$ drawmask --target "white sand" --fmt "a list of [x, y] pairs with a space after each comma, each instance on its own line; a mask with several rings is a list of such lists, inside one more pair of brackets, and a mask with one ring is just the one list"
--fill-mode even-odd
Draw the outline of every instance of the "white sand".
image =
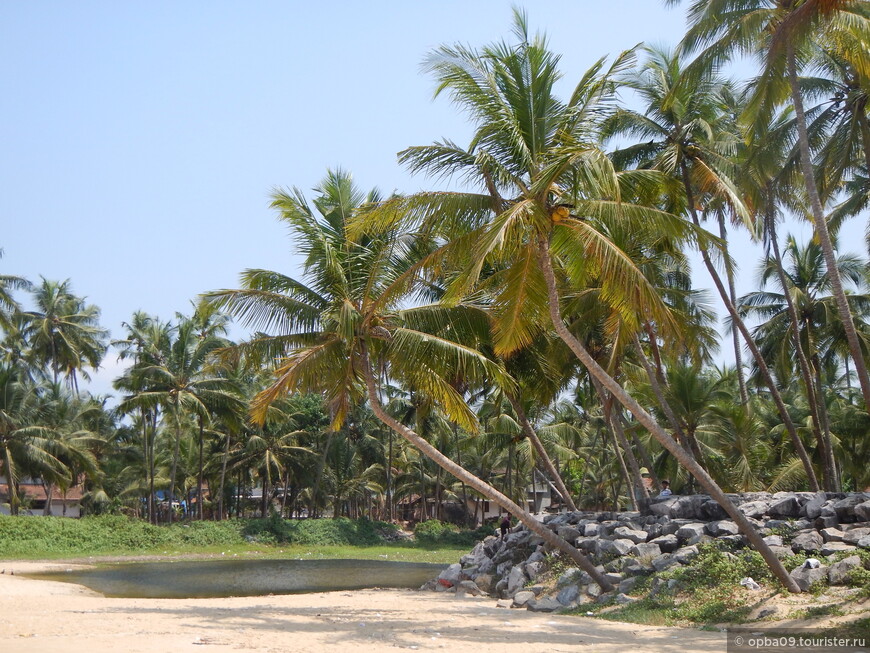
[[405, 590], [371, 590], [276, 596], [213, 599], [109, 599], [77, 585], [24, 578], [23, 573], [71, 567], [66, 563], [0, 561], [7, 573], [0, 575], [0, 653], [170, 653], [214, 651], [255, 651], [265, 653], [293, 653], [330, 651], [379, 652], [399, 649], [486, 653], [591, 652], [685, 653], [725, 651], [725, 634], [686, 629], [651, 627], [509, 609], [497, 608], [494, 600]]

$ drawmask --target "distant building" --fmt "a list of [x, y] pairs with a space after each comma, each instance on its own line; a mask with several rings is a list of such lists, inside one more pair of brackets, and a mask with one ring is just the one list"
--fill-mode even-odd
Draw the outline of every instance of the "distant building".
[[[56, 487], [51, 487], [49, 496], [48, 486], [38, 479], [23, 479], [19, 484], [19, 514], [39, 516], [45, 514], [45, 506], [49, 503], [49, 515], [76, 518], [81, 517], [81, 503], [83, 492], [81, 485], [72, 486], [64, 494]], [[10, 515], [9, 500], [9, 489], [7, 484], [0, 484], [0, 514]]]

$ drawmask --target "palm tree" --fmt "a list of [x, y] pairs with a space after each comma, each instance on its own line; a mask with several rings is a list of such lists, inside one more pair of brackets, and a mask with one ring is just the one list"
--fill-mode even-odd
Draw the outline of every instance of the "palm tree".
[[[530, 40], [524, 16], [516, 12], [516, 44], [497, 43], [478, 52], [463, 46], [439, 48], [426, 62], [437, 78], [440, 90], [449, 90], [454, 100], [473, 118], [476, 128], [470, 149], [464, 150], [448, 142], [406, 150], [399, 156], [415, 171], [431, 171], [441, 175], [461, 175], [485, 188], [485, 193], [424, 193], [391, 201], [364, 216], [360, 224], [370, 229], [401, 226], [405, 230], [422, 228], [451, 239], [452, 251], [466, 263], [447, 297], [455, 301], [474, 286], [486, 261], [511, 261], [500, 278], [486, 280], [494, 306], [494, 345], [496, 353], [507, 354], [527, 346], [548, 316], [556, 332], [590, 373], [699, 480], [708, 492], [738, 524], [780, 580], [793, 592], [801, 591], [757, 531], [692, 457], [598, 364], [562, 319], [561, 287], [576, 293], [594, 279], [601, 287], [601, 295], [620, 316], [627, 327], [637, 330], [642, 319], [655, 319], [665, 330], [674, 322], [657, 293], [637, 267], [595, 227], [595, 221], [630, 221], [639, 233], [647, 233], [653, 239], [665, 234], [676, 239], [704, 239], [705, 235], [674, 215], [622, 201], [622, 192], [662, 182], [662, 176], [650, 171], [615, 172], [608, 158], [596, 143], [594, 130], [612, 98], [613, 76], [631, 62], [628, 54], [619, 58], [608, 74], [599, 75], [602, 61], [584, 76], [566, 104], [552, 94], [558, 74], [558, 57], [548, 50], [542, 36]], [[367, 379], [373, 407], [377, 415], [375, 376]]]
[[[450, 419], [472, 432], [478, 430], [474, 415], [448, 380], [460, 377], [471, 386], [487, 382], [509, 385], [505, 372], [471, 346], [486, 336], [488, 321], [474, 305], [447, 306], [426, 304], [405, 308], [416, 279], [415, 264], [429, 250], [429, 242], [410, 233], [387, 229], [371, 231], [351, 240], [346, 233], [347, 218], [368, 198], [353, 187], [350, 174], [331, 171], [320, 185], [315, 203], [319, 217], [312, 211], [300, 191], [275, 193], [273, 204], [293, 230], [299, 251], [305, 256], [306, 284], [271, 271], [253, 270], [242, 275], [246, 288], [208, 293], [207, 298], [248, 324], [280, 331], [275, 336], [258, 335], [241, 350], [259, 353], [262, 359], [279, 358], [275, 383], [255, 398], [251, 413], [262, 422], [271, 403], [291, 391], [323, 393], [337, 429], [352, 406], [366, 395], [374, 415], [447, 472], [505, 508], [547, 542], [567, 553], [605, 589], [613, 587], [587, 558], [502, 493], [456, 464], [422, 437], [390, 415], [381, 401], [380, 378], [392, 379], [438, 403]], [[377, 195], [370, 192], [368, 200], [377, 200]]]
[[831, 279], [832, 290], [843, 325], [866, 405], [870, 408], [870, 378], [843, 286], [836, 268], [836, 257], [815, 175], [805, 109], [798, 76], [799, 64], [807, 58], [807, 50], [821, 44], [866, 77], [870, 71], [870, 57], [867, 53], [867, 39], [870, 32], [870, 8], [860, 0], [692, 0], [689, 10], [689, 29], [682, 43], [686, 52], [704, 48], [699, 58], [700, 65], [716, 65], [726, 60], [734, 53], [756, 55], [762, 60], [762, 72], [748, 114], [757, 124], [764, 124], [778, 102], [790, 97], [795, 114], [800, 167], [812, 219]]
[[23, 312], [26, 322], [23, 334], [30, 346], [31, 355], [38, 364], [50, 365], [53, 381], [57, 384], [59, 375], [62, 371], [72, 388], [78, 393], [77, 374], [89, 379], [84, 367], [97, 369], [105, 353], [107, 332], [99, 326], [99, 309], [94, 305], [86, 304], [85, 299], [72, 294], [69, 280], [61, 282], [49, 281], [43, 278], [41, 285], [34, 292], [34, 301], [38, 310]]
[[[819, 379], [821, 374], [821, 359], [830, 345], [832, 334], [842, 330], [833, 298], [829, 294], [831, 287], [830, 276], [826, 271], [821, 247], [814, 241], [801, 248], [791, 236], [787, 241], [785, 253], [789, 265], [783, 272], [787, 284], [783, 288], [778, 262], [769, 258], [761, 264], [759, 279], [762, 289], [773, 280], [780, 287], [778, 293], [762, 290], [745, 295], [740, 301], [742, 311], [765, 320], [756, 329], [757, 338], [769, 359], [777, 363], [782, 371], [781, 378], [788, 378], [797, 356], [793, 343], [798, 341], [800, 350], [813, 370], [813, 378]], [[826, 481], [829, 488], [839, 488], [837, 469], [829, 431], [818, 424], [823, 437], [819, 441], [819, 451], [822, 457]], [[838, 256], [837, 267], [841, 278], [862, 289], [865, 282], [864, 262], [853, 256]], [[857, 315], [866, 316], [869, 299], [867, 294], [849, 294], [850, 310]], [[824, 403], [824, 389], [814, 382], [810, 389], [819, 404]], [[791, 299], [798, 316], [797, 326], [790, 318], [786, 298]]]
[[[694, 224], [700, 228], [699, 207], [704, 200], [720, 216], [720, 230], [724, 238], [724, 213], [728, 211], [741, 217], [753, 234], [756, 228], [728, 173], [737, 169], [727, 154], [735, 150], [738, 137], [730, 113], [726, 110], [728, 83], [711, 75], [687, 75], [680, 54], [648, 48], [649, 59], [641, 70], [627, 80], [628, 86], [638, 91], [647, 103], [645, 114], [627, 110], [618, 111], [608, 125], [609, 134], [634, 136], [644, 141], [613, 153], [617, 164], [636, 164], [663, 170], [680, 181], [685, 196], [686, 208]], [[817, 489], [811, 464], [775, 382], [749, 330], [738, 313], [730, 264], [726, 255], [727, 288], [716, 268], [708, 247], [701, 245], [702, 258], [737, 331], [742, 335], [769, 390], [798, 454], [803, 462], [813, 490]], [[739, 347], [735, 346], [741, 392], [745, 404], [748, 399], [743, 379]]]
[[[16, 290], [31, 290], [31, 283], [22, 277], [11, 275], [0, 275], [0, 329], [7, 331], [13, 326], [12, 320], [12, 316], [20, 312], [20, 307], [18, 303], [14, 298], [12, 293]], [[3, 251], [0, 247], [0, 259], [3, 255]]]

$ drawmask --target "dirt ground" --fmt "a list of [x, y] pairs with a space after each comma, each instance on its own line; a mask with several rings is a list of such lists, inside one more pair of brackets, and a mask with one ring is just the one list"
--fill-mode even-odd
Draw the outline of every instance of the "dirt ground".
[[0, 650], [4, 653], [181, 653], [207, 650], [270, 653], [311, 653], [329, 651], [363, 653], [393, 651], [399, 649], [486, 653], [588, 652], [613, 653], [637, 650], [659, 653], [725, 652], [725, 633], [618, 623], [600, 620], [497, 608], [494, 600], [406, 590], [367, 590], [293, 595], [207, 599], [109, 599], [78, 585], [24, 578], [24, 573], [71, 567], [67, 564], [52, 562], [5, 562], [0, 562], [5, 572], [0, 577]]

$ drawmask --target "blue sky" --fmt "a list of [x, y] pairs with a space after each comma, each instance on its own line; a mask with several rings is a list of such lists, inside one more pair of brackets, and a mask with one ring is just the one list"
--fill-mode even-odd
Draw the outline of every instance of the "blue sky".
[[[244, 268], [257, 267], [299, 274], [288, 237], [268, 205], [272, 188], [295, 186], [308, 191], [331, 166], [349, 169], [363, 188], [409, 191], [432, 186], [425, 178], [411, 178], [395, 163], [398, 150], [446, 137], [463, 143], [471, 130], [445, 96], [433, 101], [433, 81], [420, 72], [421, 58], [439, 44], [461, 42], [479, 46], [510, 35], [512, 3], [500, 1], [244, 2], [7, 2], [0, 4], [0, 76], [4, 81], [0, 107], [0, 244], [4, 251], [0, 271], [30, 278], [71, 279], [74, 291], [102, 308], [102, 321], [115, 337], [122, 335], [121, 323], [139, 309], [166, 319], [190, 310], [190, 301], [203, 291], [235, 286]], [[683, 8], [666, 8], [657, 0], [611, 0], [606, 3], [555, 0], [526, 4], [533, 29], [547, 32], [553, 50], [561, 54], [566, 90], [599, 56], [615, 54], [639, 42], [675, 45], [684, 28]], [[110, 353], [96, 390], [105, 392], [117, 369]]]

